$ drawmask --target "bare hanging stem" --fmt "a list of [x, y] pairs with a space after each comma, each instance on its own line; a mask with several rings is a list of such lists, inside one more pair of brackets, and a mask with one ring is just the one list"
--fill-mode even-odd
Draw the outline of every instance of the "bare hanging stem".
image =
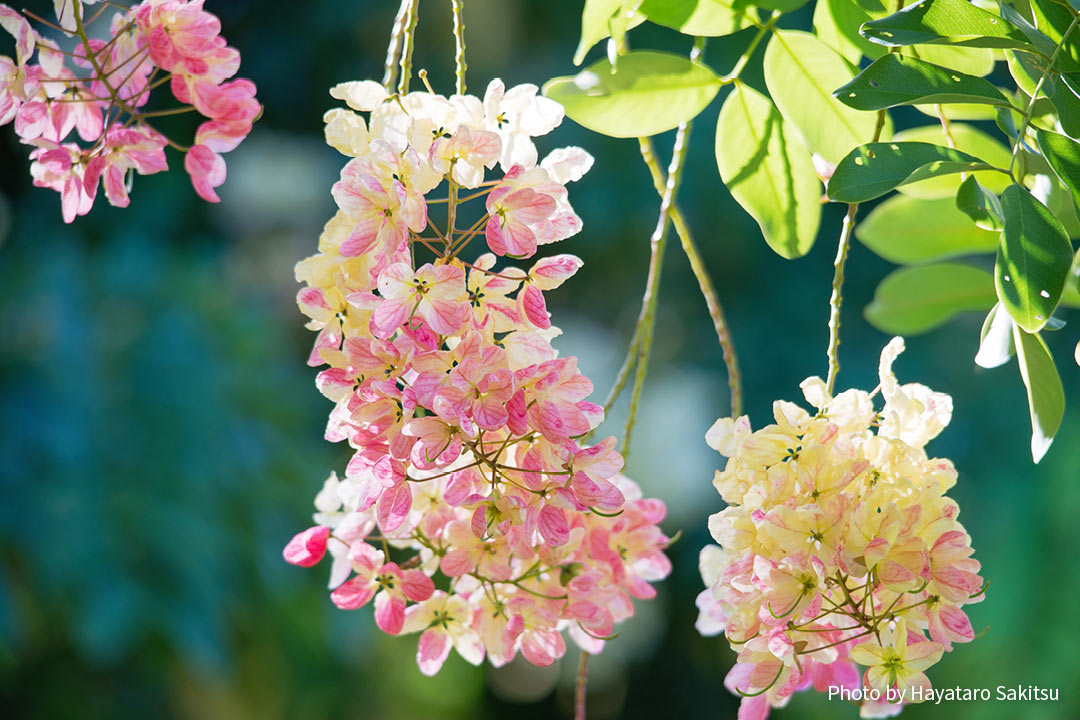
[[[844, 279], [844, 271], [856, 215], [859, 203], [850, 203], [844, 219], [834, 262], [834, 275], [830, 299], [829, 335], [829, 341], [827, 349], [828, 370], [826, 385], [829, 395], [833, 393], [839, 368], [838, 354], [840, 321], [840, 312], [842, 301], [842, 286]], [[885, 124], [886, 111], [882, 110], [878, 112], [877, 123], [872, 142], [878, 142]]]
[[639, 323], [641, 330], [637, 352], [635, 375], [623, 445], [623, 455], [628, 454], [629, 445], [647, 369], [653, 336], [663, 255], [666, 246], [667, 232], [669, 225], [669, 214], [681, 183], [683, 167], [688, 145], [690, 122], [679, 124], [674, 143], [671, 162], [669, 166], [657, 224], [650, 239], [650, 264]]
[[575, 691], [575, 707], [574, 720], [586, 720], [586, 702], [587, 668], [589, 655], [586, 651], [582, 650], [577, 675], [577, 679]]
[[463, 9], [463, 0], [451, 0], [453, 16], [453, 32], [455, 40], [456, 93], [463, 96], [466, 92], [466, 77], [467, 65], [465, 57], [465, 47]]
[[395, 18], [390, 40], [387, 50], [383, 80], [382, 84], [388, 93], [392, 92], [396, 84], [398, 68], [401, 58], [402, 45], [406, 22], [412, 0], [401, 0], [401, 4]]
[[[703, 262], [688, 225], [677, 203], [673, 203], [669, 213], [683, 250], [689, 262], [703, 296], [719, 342], [722, 348], [724, 362], [727, 370], [732, 417], [738, 417], [742, 411], [742, 396], [741, 377], [734, 345], [727, 323], [712, 280]], [[640, 142], [642, 156], [651, 173], [654, 186], [658, 194], [663, 195], [666, 183], [666, 179], [654, 153], [651, 140], [646, 139]]]
[[415, 32], [418, 22], [418, 8], [419, 0], [408, 0], [409, 4], [403, 26], [402, 42], [400, 66], [400, 75], [398, 83], [398, 93], [404, 95], [408, 93], [412, 72], [412, 58], [415, 45]]

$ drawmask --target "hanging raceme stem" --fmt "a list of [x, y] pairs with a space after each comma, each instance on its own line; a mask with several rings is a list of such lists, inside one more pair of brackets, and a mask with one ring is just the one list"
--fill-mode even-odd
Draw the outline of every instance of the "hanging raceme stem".
[[415, 33], [418, 22], [418, 10], [419, 0], [410, 0], [403, 27], [400, 69], [400, 77], [398, 83], [398, 93], [404, 95], [408, 93], [412, 72], [412, 58], [415, 45]]
[[589, 653], [582, 649], [577, 675], [577, 679], [575, 691], [575, 707], [574, 720], [586, 720], [586, 700], [587, 670]]
[[467, 68], [465, 56], [465, 47], [463, 9], [463, 0], [451, 0], [453, 17], [453, 32], [455, 40], [456, 93], [463, 96], [466, 92], [466, 81], [465, 77]]
[[[834, 262], [834, 274], [829, 305], [830, 313], [828, 325], [829, 333], [829, 341], [827, 349], [828, 370], [826, 383], [827, 391], [830, 395], [834, 392], [836, 378], [839, 370], [838, 349], [839, 344], [840, 312], [842, 301], [842, 286], [844, 278], [844, 271], [852, 233], [859, 204], [851, 203], [844, 218], [836, 256]], [[886, 110], [880, 110], [872, 142], [877, 142], [880, 138], [887, 117]]]
[[637, 351], [636, 370], [623, 444], [623, 456], [627, 455], [638, 406], [647, 370], [653, 335], [663, 254], [666, 244], [669, 214], [681, 183], [685, 157], [687, 153], [690, 122], [684, 122], [677, 129], [658, 220], [650, 241], [651, 254], [649, 272], [639, 320], [641, 331]]
[[395, 18], [390, 40], [387, 51], [384, 74], [382, 83], [387, 92], [391, 93], [396, 85], [398, 68], [401, 58], [402, 45], [409, 8], [413, 0], [402, 0]]
[[[731, 417], [738, 417], [742, 410], [742, 396], [741, 377], [734, 345], [720, 302], [711, 278], [704, 264], [685, 218], [678, 204], [674, 202], [669, 214], [682, 248], [689, 262], [703, 296], [719, 342], [722, 348], [724, 361], [728, 375], [731, 411]], [[646, 139], [641, 142], [641, 154], [651, 174], [656, 191], [662, 197], [665, 189], [666, 179], [653, 150], [651, 140]]]

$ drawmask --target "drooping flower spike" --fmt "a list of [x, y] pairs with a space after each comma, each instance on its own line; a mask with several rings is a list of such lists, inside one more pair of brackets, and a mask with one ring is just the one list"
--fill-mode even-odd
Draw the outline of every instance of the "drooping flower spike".
[[[632, 600], [654, 597], [651, 583], [665, 578], [672, 568], [663, 551], [668, 541], [658, 526], [666, 514], [663, 502], [643, 498], [636, 484], [619, 474], [623, 461], [612, 437], [589, 446], [583, 440], [603, 419], [603, 410], [588, 399], [593, 387], [572, 357], [559, 357], [544, 295], [573, 277], [582, 261], [566, 253], [544, 257], [523, 268], [497, 265], [497, 255], [522, 259], [581, 230], [565, 186], [587, 172], [593, 159], [579, 147], [556, 150], [540, 161], [533, 139], [552, 130], [562, 120], [562, 108], [526, 85], [507, 90], [496, 79], [481, 98], [420, 92], [392, 95], [371, 81], [344, 83], [330, 92], [350, 106], [326, 113], [326, 141], [349, 158], [331, 192], [339, 208], [320, 237], [318, 254], [298, 263], [299, 303], [317, 337], [308, 364], [322, 367], [315, 384], [333, 403], [326, 439], [348, 442], [355, 452], [342, 477], [332, 473], [316, 498], [315, 526], [298, 534], [285, 548], [285, 560], [305, 567], [331, 555], [330, 597], [339, 608], [354, 609], [374, 603], [377, 626], [390, 634], [419, 633], [417, 663], [424, 674], [436, 674], [453, 648], [469, 662], [508, 663], [519, 651], [533, 664], [549, 665], [566, 652], [565, 631], [587, 651], [597, 653], [634, 609]], [[460, 257], [465, 247], [486, 242], [489, 249], [470, 263]], [[414, 253], [434, 255], [430, 262], [414, 261]], [[466, 208], [476, 208], [479, 218], [465, 218]]]
[[[919, 701], [927, 695], [911, 689], [930, 687], [925, 671], [957, 644], [975, 639], [964, 606], [983, 600], [985, 590], [967, 533], [957, 519], [959, 507], [944, 494], [956, 483], [957, 473], [949, 459], [929, 457], [923, 447], [943, 430], [952, 417], [952, 398], [916, 383], [899, 385], [891, 367], [904, 348], [903, 339], [894, 338], [882, 351], [879, 388], [872, 393], [852, 389], [831, 398], [821, 378], [808, 378], [800, 386], [815, 415], [786, 400], [774, 403], [774, 423], [753, 432], [747, 417], [719, 419], [705, 437], [710, 446], [729, 458], [724, 470], [717, 472], [713, 483], [729, 507], [711, 517], [708, 526], [717, 543], [702, 550], [700, 567], [707, 589], [698, 596], [698, 630], [704, 635], [724, 634], [739, 657], [725, 684], [743, 697], [740, 717], [766, 718], [770, 708], [784, 705], [795, 691], [811, 687], [824, 692], [830, 686], [872, 691], [863, 702], [862, 717], [891, 717], [904, 702]], [[885, 406], [876, 410], [873, 398], [880, 392]]]
[[[184, 166], [198, 195], [209, 202], [219, 202], [215, 189], [225, 181], [226, 167], [222, 154], [234, 150], [250, 131], [261, 110], [253, 83], [245, 79], [232, 79], [239, 69], [240, 55], [221, 38], [218, 18], [203, 9], [203, 0], [145, 0], [125, 10], [108, 13], [119, 5], [88, 0], [55, 0], [56, 22], [21, 14], [0, 3], [0, 26], [15, 39], [15, 57], [0, 56], [0, 125], [11, 123], [21, 142], [29, 146], [33, 184], [60, 192], [63, 221], [69, 223], [90, 211], [100, 188], [112, 206], [127, 207], [133, 174], [147, 175], [167, 170], [166, 145], [185, 153]], [[196, 111], [204, 117], [190, 146], [173, 142], [152, 126], [153, 118]], [[60, 35], [73, 39], [71, 51], [34, 29], [27, 17], [33, 17]], [[179, 106], [157, 107], [151, 103], [166, 83]], [[108, 20], [107, 40], [99, 38]]]

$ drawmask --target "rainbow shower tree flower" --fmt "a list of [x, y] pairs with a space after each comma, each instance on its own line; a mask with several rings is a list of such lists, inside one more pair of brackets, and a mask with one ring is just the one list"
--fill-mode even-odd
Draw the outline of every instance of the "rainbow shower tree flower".
[[[166, 145], [185, 153], [184, 166], [198, 195], [210, 202], [220, 201], [214, 189], [224, 182], [227, 170], [221, 154], [234, 150], [250, 131], [261, 111], [252, 81], [232, 78], [239, 69], [241, 55], [220, 36], [220, 21], [203, 9], [203, 0], [145, 0], [129, 8], [105, 1], [89, 16], [86, 7], [97, 4], [96, 0], [54, 0], [57, 23], [0, 4], [0, 26], [15, 38], [15, 59], [0, 55], [0, 126], [12, 122], [21, 142], [31, 147], [33, 185], [61, 193], [63, 220], [69, 223], [90, 211], [101, 185], [110, 205], [128, 207], [131, 176], [167, 171]], [[151, 119], [196, 111], [204, 117], [190, 146], [179, 145], [151, 126]], [[166, 109], [146, 109], [155, 89], [167, 84], [179, 106]], [[34, 18], [60, 35], [76, 38], [71, 50], [35, 31], [26, 18]], [[100, 39], [100, 22], [107, 11], [120, 7], [124, 12], [112, 12], [106, 40]]]
[[[355, 452], [342, 477], [332, 474], [316, 498], [315, 526], [298, 534], [284, 550], [287, 562], [310, 567], [330, 552], [330, 599], [343, 610], [374, 603], [376, 624], [388, 634], [419, 633], [417, 662], [424, 675], [437, 673], [453, 648], [473, 665], [487, 658], [498, 667], [519, 653], [536, 665], [549, 665], [566, 652], [564, 630], [585, 651], [595, 654], [634, 611], [632, 600], [655, 596], [651, 583], [665, 578], [672, 568], [663, 551], [669, 541], [658, 526], [666, 514], [662, 501], [643, 498], [636, 484], [619, 474], [623, 461], [612, 437], [590, 446], [585, 439], [604, 418], [603, 408], [588, 400], [593, 385], [578, 369], [575, 357], [559, 357], [544, 296], [574, 276], [582, 261], [568, 254], [547, 256], [522, 267], [496, 265], [499, 256], [526, 261], [543, 246], [576, 234], [583, 224], [568, 202], [567, 184], [587, 172], [593, 159], [581, 148], [561, 148], [540, 159], [533, 141], [562, 122], [562, 108], [528, 84], [509, 89], [492, 80], [483, 99], [465, 94], [461, 74], [458, 93], [449, 97], [399, 88], [395, 94], [373, 81], [343, 83], [330, 91], [349, 105], [326, 113], [326, 141], [349, 158], [332, 190], [339, 211], [327, 224], [316, 255], [298, 263], [299, 305], [318, 334], [308, 364], [327, 367], [317, 376], [317, 387], [333, 402], [326, 439], [348, 442]], [[470, 263], [462, 253], [473, 242], [486, 242], [489, 250]], [[458, 223], [466, 208], [478, 211], [476, 219]]]
[[[930, 686], [924, 672], [956, 644], [975, 638], [963, 606], [983, 600], [985, 590], [967, 533], [957, 519], [959, 507], [944, 495], [958, 477], [949, 459], [930, 458], [923, 447], [943, 430], [952, 417], [952, 398], [916, 383], [900, 385], [891, 369], [905, 345], [898, 336], [883, 349], [879, 370], [880, 384], [873, 393], [852, 389], [832, 397], [819, 377], [808, 378], [800, 386], [815, 415], [786, 400], [774, 403], [774, 423], [753, 432], [747, 417], [719, 419], [706, 435], [708, 444], [729, 459], [723, 471], [717, 472], [713, 483], [729, 507], [711, 517], [708, 526], [718, 544], [702, 550], [701, 573], [708, 588], [698, 596], [698, 630], [705, 635], [724, 634], [739, 655], [725, 685], [743, 697], [740, 718], [766, 718], [771, 707], [784, 706], [793, 692], [812, 686], [820, 692], [832, 686], [875, 689], [880, 698], [863, 700], [863, 717], [889, 716], [898, 711], [897, 704], [922, 699], [910, 689]], [[879, 392], [885, 403], [879, 411], [873, 401]], [[862, 682], [857, 665], [868, 668]]]

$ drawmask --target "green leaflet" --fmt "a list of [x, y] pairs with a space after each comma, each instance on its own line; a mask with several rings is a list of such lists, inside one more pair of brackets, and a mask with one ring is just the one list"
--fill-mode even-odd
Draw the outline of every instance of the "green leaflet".
[[864, 36], [873, 41], [886, 46], [902, 46], [926, 43], [943, 43], [973, 47], [996, 48], [1012, 48], [1034, 51], [1033, 47], [1020, 29], [1005, 19], [978, 7], [966, 0], [923, 0], [887, 17], [864, 24], [861, 31]]
[[1080, 206], [1080, 144], [1063, 135], [1039, 129], [1037, 135], [1039, 148], [1053, 169], [1071, 192], [1075, 202]]
[[633, 51], [619, 58], [617, 73], [612, 73], [608, 59], [600, 60], [574, 76], [553, 78], [546, 83], [543, 89], [544, 94], [564, 106], [567, 116], [590, 130], [614, 137], [644, 137], [670, 130], [700, 113], [716, 95], [720, 86], [719, 77], [705, 65], [676, 54], [653, 51]]
[[857, 111], [842, 104], [832, 95], [833, 89], [850, 81], [854, 74], [848, 63], [838, 54], [812, 35], [804, 32], [779, 30], [775, 32], [766, 49], [764, 59], [764, 76], [770, 95], [785, 119], [793, 125], [808, 148], [832, 164], [838, 162], [855, 146], [873, 137], [877, 120], [874, 114]]
[[952, 198], [920, 199], [897, 194], [878, 205], [854, 228], [857, 239], [884, 259], [899, 264], [937, 260], [969, 254], [994, 252], [998, 243], [998, 233], [977, 228], [966, 215], [957, 208]]
[[850, 82], [836, 90], [833, 94], [844, 104], [856, 109], [868, 111], [919, 103], [982, 103], [1007, 107], [1011, 104], [991, 83], [984, 79], [894, 53], [888, 53], [872, 63]]
[[820, 186], [810, 155], [769, 99], [751, 88], [739, 83], [725, 101], [718, 117], [715, 148], [718, 168], [723, 181], [737, 201], [758, 223], [768, 245], [782, 257], [793, 258], [805, 255], [814, 243], [821, 217]]
[[650, 21], [679, 31], [691, 36], [721, 36], [731, 34], [752, 24], [746, 13], [752, 8], [750, 3], [743, 0], [643, 0], [638, 10]]
[[1011, 185], [1002, 195], [1001, 201], [1005, 224], [998, 251], [995, 273], [995, 282], [999, 299], [1019, 326], [1028, 332], [1036, 332], [1044, 326], [1060, 300], [1073, 258], [1072, 246], [1060, 223], [1047, 208], [1021, 186]]
[[1014, 325], [1013, 335], [1021, 376], [1026, 387], [1032, 428], [1031, 451], [1036, 464], [1043, 458], [1059, 428], [1064, 414], [1064, 389], [1053, 359], [1043, 339], [1037, 334], [1029, 334]]
[[581, 37], [573, 60], [575, 65], [580, 65], [591, 48], [601, 41], [610, 36], [618, 39], [620, 34], [643, 22], [644, 17], [633, 11], [634, 0], [585, 0], [581, 21]]
[[856, 148], [839, 163], [828, 184], [827, 191], [830, 199], [839, 202], [861, 202], [875, 198], [905, 184], [940, 175], [986, 169], [991, 167], [977, 157], [941, 146], [918, 142], [900, 142], [896, 143], [870, 143]]
[[995, 302], [992, 278], [986, 271], [968, 265], [952, 263], [939, 263], [899, 268], [891, 273], [878, 285], [873, 301], [865, 308], [865, 318], [875, 327], [887, 333], [910, 335], [923, 333], [942, 325], [959, 312], [985, 310]]

